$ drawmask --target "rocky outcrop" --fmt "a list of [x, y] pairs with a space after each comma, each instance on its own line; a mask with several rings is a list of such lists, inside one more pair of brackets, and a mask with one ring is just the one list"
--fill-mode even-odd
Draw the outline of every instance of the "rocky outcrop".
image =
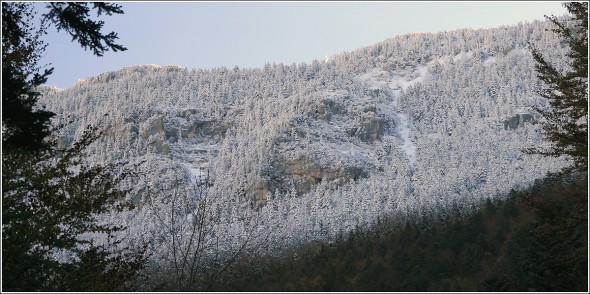
[[348, 112], [345, 106], [336, 101], [331, 98], [326, 98], [316, 102], [315, 109], [314, 118], [322, 120], [328, 122], [330, 121], [333, 115], [344, 115]]
[[380, 140], [382, 138], [384, 131], [384, 124], [382, 119], [376, 113], [372, 112], [362, 113], [360, 124], [357, 126], [353, 127], [348, 130], [348, 134], [351, 136], [356, 137], [362, 141], [367, 143], [371, 143], [376, 140]]
[[149, 118], [145, 123], [141, 124], [140, 131], [140, 135], [142, 139], [147, 139], [152, 136], [157, 135], [163, 136], [165, 133], [164, 124], [164, 120], [162, 116], [157, 116]]
[[504, 129], [507, 130], [514, 130], [520, 127], [525, 123], [530, 122], [535, 120], [535, 116], [533, 114], [525, 113], [521, 113], [523, 114], [518, 114], [509, 118], [508, 119], [503, 121]]
[[141, 124], [139, 134], [141, 138], [148, 141], [148, 146], [154, 151], [158, 153], [164, 154], [168, 154], [170, 150], [169, 145], [164, 141], [166, 132], [164, 126], [164, 120], [162, 116], [156, 116], [150, 118], [145, 122]]
[[113, 124], [105, 130], [104, 135], [108, 138], [112, 140], [124, 140], [129, 141], [135, 139], [138, 133], [138, 129], [133, 123], [122, 121], [120, 121]]
[[338, 165], [336, 166], [323, 166], [309, 158], [302, 158], [297, 160], [280, 160], [273, 163], [273, 168], [280, 176], [280, 178], [293, 183], [294, 187], [298, 194], [302, 194], [310, 192], [317, 185], [323, 181], [335, 182], [338, 184], [343, 184], [351, 180], [356, 180], [367, 177], [366, 172], [359, 167]]
[[213, 136], [217, 134], [223, 136], [228, 128], [226, 125], [221, 124], [218, 120], [214, 119], [200, 119], [202, 120], [197, 120], [186, 126], [186, 128], [181, 130], [181, 137], [184, 138], [193, 139], [198, 136]]
[[180, 119], [173, 119], [169, 121], [165, 121], [163, 115], [157, 115], [150, 118], [140, 125], [139, 132], [130, 125], [125, 125], [126, 130], [132, 133], [139, 133], [140, 139], [149, 141], [148, 145], [154, 147], [154, 151], [167, 154], [169, 150], [169, 143], [176, 143], [180, 138], [192, 140], [198, 138], [219, 136], [223, 137], [229, 126], [222, 121], [214, 118], [207, 119], [194, 117], [194, 111], [190, 110], [186, 110], [181, 114]]
[[271, 165], [272, 174], [266, 176], [266, 180], [259, 180], [250, 185], [245, 192], [245, 196], [253, 201], [257, 206], [261, 206], [265, 204], [271, 192], [278, 191], [285, 193], [294, 188], [298, 195], [302, 195], [315, 189], [315, 187], [323, 181], [331, 182], [340, 185], [344, 184], [352, 180], [357, 180], [368, 177], [368, 173], [360, 167], [354, 166], [346, 166], [341, 164], [329, 165], [322, 165], [311, 158], [303, 156], [298, 159], [289, 159], [281, 158], [273, 162]]
[[[193, 140], [198, 138], [222, 136], [225, 136], [226, 131], [235, 123], [231, 119], [211, 118], [204, 118], [199, 115], [199, 111], [196, 109], [184, 109], [178, 113], [178, 117], [172, 117], [165, 127], [166, 140], [173, 142], [177, 142], [180, 138], [184, 139]], [[235, 111], [231, 114], [235, 116], [242, 113]]]

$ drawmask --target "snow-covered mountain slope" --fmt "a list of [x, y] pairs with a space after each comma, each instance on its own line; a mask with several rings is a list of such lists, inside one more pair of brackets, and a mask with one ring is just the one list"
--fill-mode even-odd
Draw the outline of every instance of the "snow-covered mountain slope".
[[[166, 247], [170, 233], [182, 235], [199, 202], [206, 197], [210, 202], [211, 228], [205, 240], [223, 245], [220, 250], [233, 250], [251, 231], [259, 240], [250, 244], [271, 253], [306, 240], [333, 237], [336, 233], [373, 222], [381, 215], [430, 213], [456, 204], [466, 208], [485, 197], [491, 197], [525, 185], [564, 165], [562, 160], [522, 154], [521, 149], [544, 144], [531, 106], [546, 104], [536, 93], [542, 87], [535, 75], [533, 59], [527, 48], [527, 42], [534, 44], [561, 66], [565, 66], [564, 49], [554, 35], [545, 32], [548, 22], [535, 22], [485, 30], [465, 30], [398, 36], [375, 45], [307, 64], [274, 64], [255, 69], [223, 68], [200, 70], [171, 66], [134, 66], [90, 78], [69, 89], [48, 91], [41, 102], [58, 114], [54, 122], [66, 124], [59, 136], [59, 146], [67, 146], [80, 135], [86, 125], [99, 125], [106, 130], [103, 139], [91, 147], [90, 163], [105, 163], [126, 158], [142, 176], [125, 183], [133, 189], [129, 200], [139, 204], [138, 209], [125, 215], [112, 216], [113, 220], [131, 225], [131, 240], [148, 240], [159, 258], [168, 258]], [[167, 230], [163, 224], [173, 220], [159, 216], [170, 206], [174, 206], [178, 229]], [[205, 174], [215, 183], [205, 193], [192, 191]], [[178, 195], [185, 195], [183, 204], [170, 202]]]

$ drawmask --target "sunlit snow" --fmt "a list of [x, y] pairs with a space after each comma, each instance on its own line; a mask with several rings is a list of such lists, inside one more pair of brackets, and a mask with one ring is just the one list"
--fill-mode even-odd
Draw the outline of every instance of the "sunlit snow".
[[[543, 144], [538, 125], [519, 121], [517, 129], [505, 129], [506, 120], [528, 113], [543, 101], [536, 94], [539, 88], [532, 57], [526, 49], [528, 41], [539, 40], [539, 49], [553, 56], [565, 56], [556, 38], [543, 37], [549, 24], [537, 22], [498, 30], [466, 30], [396, 37], [366, 48], [340, 54], [308, 64], [275, 64], [256, 69], [218, 68], [209, 70], [159, 66], [131, 67], [93, 77], [69, 89], [48, 91], [41, 99], [50, 111], [57, 113], [53, 122], [65, 125], [56, 136], [62, 144], [69, 144], [79, 138], [87, 125], [104, 126], [107, 136], [89, 147], [89, 164], [106, 164], [128, 160], [139, 176], [125, 185], [139, 209], [105, 216], [106, 220], [127, 226], [129, 244], [147, 242], [154, 265], [170, 260], [170, 227], [180, 235], [190, 230], [190, 224], [198, 218], [193, 209], [206, 196], [211, 224], [203, 241], [218, 251], [228, 252], [239, 247], [247, 231], [256, 234], [247, 250], [272, 254], [311, 240], [335, 238], [336, 234], [368, 225], [383, 216], [424, 215], [456, 205], [471, 207], [484, 197], [499, 197], [513, 188], [523, 187], [563, 165], [560, 160], [522, 154], [522, 148]], [[211, 177], [212, 183], [204, 193], [194, 195], [194, 184], [202, 177]]]

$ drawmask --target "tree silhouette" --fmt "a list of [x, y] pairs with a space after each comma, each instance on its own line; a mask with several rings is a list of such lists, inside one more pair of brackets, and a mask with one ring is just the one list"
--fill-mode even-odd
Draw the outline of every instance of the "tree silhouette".
[[551, 107], [547, 110], [536, 106], [536, 109], [546, 121], [543, 126], [546, 138], [554, 144], [548, 149], [530, 148], [527, 152], [549, 156], [557, 157], [565, 155], [573, 158], [574, 166], [567, 169], [587, 170], [588, 164], [587, 158], [588, 140], [587, 124], [588, 112], [588, 2], [569, 2], [563, 4], [572, 15], [570, 22], [560, 21], [556, 16], [546, 17], [558, 27], [551, 31], [560, 35], [563, 42], [569, 46], [569, 51], [567, 55], [570, 59], [569, 69], [562, 71], [545, 58], [539, 50], [530, 44], [530, 50], [536, 62], [536, 69], [539, 78], [546, 86], [539, 94], [548, 100]]
[[47, 147], [43, 140], [49, 133], [49, 119], [54, 115], [50, 111], [39, 109], [34, 109], [40, 94], [34, 88], [46, 82], [53, 69], [45, 69], [42, 73], [38, 62], [46, 46], [39, 38], [45, 33], [45, 27], [37, 28], [32, 24], [35, 14], [30, 3], [8, 3], [2, 2], [2, 130], [4, 151], [8, 147], [13, 147], [30, 150], [39, 150]]
[[[97, 128], [89, 128], [73, 146], [62, 151], [60, 157], [52, 152], [33, 153], [29, 152], [9, 152], [2, 157], [2, 289], [8, 291], [107, 291], [132, 289], [132, 282], [144, 264], [143, 252], [134, 248], [121, 248], [118, 232], [125, 230], [124, 226], [98, 222], [100, 213], [125, 210], [132, 207], [122, 200], [127, 192], [118, 188], [119, 183], [131, 174], [128, 170], [115, 177], [113, 171], [116, 165], [88, 167], [85, 163], [87, 156], [86, 148], [101, 135]], [[96, 236], [99, 243], [95, 242], [95, 238], [85, 239], [82, 235]], [[55, 254], [66, 256], [58, 259], [54, 258]]]
[[[123, 13], [119, 5], [102, 3], [49, 3], [40, 26], [33, 25], [38, 13], [32, 3], [2, 2], [2, 241], [2, 290], [11, 291], [105, 291], [134, 289], [133, 280], [146, 263], [142, 249], [121, 248], [116, 234], [126, 227], [100, 224], [97, 220], [99, 214], [110, 211], [131, 208], [122, 201], [126, 193], [117, 187], [127, 172], [115, 176], [116, 164], [105, 166], [96, 165], [88, 166], [86, 148], [101, 135], [97, 128], [89, 128], [79, 141], [64, 150], [56, 150], [47, 138], [51, 134], [50, 119], [54, 114], [38, 107], [37, 101], [41, 94], [37, 88], [45, 82], [54, 69], [39, 65], [39, 61], [46, 47], [41, 38], [49, 25], [55, 24], [59, 30], [64, 29], [86, 49], [91, 49], [95, 55], [102, 56], [107, 50], [120, 51], [127, 49], [113, 42], [118, 38], [114, 32], [104, 35], [100, 31], [104, 22], [91, 20], [88, 15], [91, 8], [97, 10], [98, 17], [102, 14]], [[103, 244], [92, 239], [80, 239], [83, 234], [102, 237]], [[66, 258], [54, 258], [64, 253]]]
[[64, 30], [85, 49], [91, 49], [96, 56], [103, 56], [105, 51], [111, 50], [115, 52], [128, 50], [115, 42], [118, 37], [113, 31], [107, 34], [100, 32], [105, 22], [92, 20], [89, 14], [91, 10], [96, 10], [97, 16], [124, 13], [118, 4], [80, 2], [48, 3], [46, 7], [49, 11], [42, 15], [42, 20], [39, 28], [33, 24], [38, 13], [31, 3], [2, 2], [2, 117], [3, 147], [15, 147], [23, 150], [36, 151], [49, 148], [44, 139], [50, 134], [49, 121], [54, 114], [46, 110], [38, 109], [36, 104], [40, 94], [35, 88], [45, 83], [54, 68], [46, 68], [38, 64], [42, 55], [46, 48], [46, 44], [41, 39], [49, 25], [54, 24], [59, 31]]

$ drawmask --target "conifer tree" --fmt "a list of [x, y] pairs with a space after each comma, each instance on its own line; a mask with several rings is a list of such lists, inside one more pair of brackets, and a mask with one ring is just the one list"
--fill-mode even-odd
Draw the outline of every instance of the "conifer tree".
[[[38, 64], [46, 46], [41, 38], [49, 24], [54, 23], [59, 30], [64, 29], [86, 49], [92, 49], [95, 55], [100, 56], [109, 49], [115, 51], [127, 49], [113, 42], [118, 36], [114, 33], [103, 35], [100, 31], [104, 22], [91, 20], [88, 14], [92, 7], [99, 14], [123, 13], [119, 5], [102, 3], [47, 3], [48, 12], [39, 26], [34, 25], [37, 13], [32, 4], [24, 2], [2, 2], [2, 291], [105, 291], [134, 289], [132, 282], [145, 263], [142, 251], [119, 247], [116, 233], [126, 228], [97, 223], [97, 216], [112, 209], [126, 209], [130, 207], [124, 204], [125, 191], [120, 191], [117, 186], [123, 178], [115, 176], [116, 166], [88, 166], [86, 148], [101, 135], [97, 128], [91, 128], [71, 147], [64, 150], [56, 150], [47, 137], [51, 134], [50, 119], [54, 114], [38, 107], [37, 101], [40, 96], [37, 87], [45, 83], [53, 68], [46, 69]], [[106, 244], [95, 244], [94, 239], [87, 240], [79, 238], [84, 234], [105, 236]], [[55, 258], [55, 254], [69, 254], [69, 258]]]
[[46, 32], [48, 26], [54, 24], [58, 30], [64, 30], [85, 49], [91, 49], [96, 56], [103, 56], [104, 52], [110, 50], [115, 52], [128, 50], [114, 41], [119, 37], [113, 32], [104, 35], [101, 31], [105, 21], [92, 20], [89, 15], [90, 11], [95, 10], [98, 16], [102, 15], [123, 14], [120, 5], [105, 3], [74, 2], [62, 3], [52, 2], [47, 4], [47, 13], [43, 14], [39, 27], [34, 25], [38, 13], [31, 3], [20, 2], [2, 2], [2, 141], [3, 147], [18, 148], [22, 150], [36, 151], [49, 148], [44, 140], [50, 133], [49, 119], [55, 114], [43, 109], [38, 109], [37, 104], [40, 94], [36, 88], [46, 82], [53, 69], [38, 64], [47, 46], [41, 38]]
[[[6, 291], [108, 291], [133, 289], [133, 280], [144, 265], [143, 251], [132, 248], [119, 248], [116, 234], [126, 227], [97, 223], [99, 214], [106, 212], [131, 208], [123, 201], [127, 191], [122, 191], [116, 186], [131, 173], [124, 171], [120, 176], [114, 176], [113, 170], [117, 165], [88, 167], [84, 160], [87, 156], [86, 148], [101, 135], [96, 128], [89, 128], [73, 146], [57, 154], [52, 152], [35, 153], [29, 152], [8, 152], [2, 156], [2, 289]], [[102, 236], [105, 244], [96, 243], [93, 239], [82, 239], [81, 235]], [[71, 257], [54, 258], [57, 254]]]
[[557, 26], [552, 31], [559, 34], [563, 42], [569, 46], [569, 51], [567, 55], [570, 59], [569, 68], [561, 70], [544, 57], [539, 50], [530, 44], [530, 50], [536, 62], [536, 70], [539, 78], [546, 86], [539, 94], [548, 100], [550, 105], [549, 110], [538, 107], [535, 108], [546, 121], [543, 126], [546, 138], [554, 144], [548, 149], [542, 149], [534, 148], [528, 149], [528, 153], [541, 154], [546, 156], [559, 157], [565, 155], [573, 159], [574, 165], [566, 170], [586, 170], [588, 165], [587, 151], [588, 147], [588, 134], [587, 130], [588, 110], [588, 2], [568, 2], [563, 4], [572, 15], [571, 22], [562, 21], [554, 16], [546, 18]]
[[36, 104], [40, 94], [34, 88], [46, 82], [48, 76], [54, 69], [45, 69], [41, 74], [38, 62], [46, 46], [40, 38], [44, 34], [46, 27], [37, 28], [31, 23], [35, 16], [30, 3], [8, 3], [2, 2], [2, 138], [2, 143], [5, 151], [9, 147], [31, 150], [39, 150], [47, 147], [43, 140], [49, 133], [49, 119], [54, 115], [50, 111], [35, 108]]
[[[567, 176], [551, 176], [545, 180], [548, 184], [543, 185], [552, 188], [534, 192], [524, 197], [525, 203], [536, 211], [538, 218], [531, 228], [530, 246], [524, 256], [524, 263], [528, 282], [547, 291], [587, 291], [588, 266], [586, 261], [588, 257], [587, 232], [587, 190], [566, 188], [560, 185], [568, 181], [587, 188], [587, 180], [585, 175], [571, 178]], [[540, 95], [548, 100], [551, 107], [547, 109], [536, 108], [545, 120], [543, 127], [546, 136], [553, 144], [550, 149], [541, 150], [536, 148], [527, 150], [532, 153], [555, 157], [567, 156], [573, 159], [573, 164], [564, 169], [564, 173], [577, 171], [586, 172], [588, 167], [587, 149], [588, 145], [587, 125], [588, 121], [588, 2], [569, 2], [563, 4], [572, 16], [569, 22], [561, 20], [553, 16], [548, 18], [557, 28], [553, 29], [569, 47], [568, 55], [569, 63], [565, 69], [561, 70], [545, 58], [542, 53], [531, 45], [531, 51], [536, 62], [538, 76], [545, 86]]]

